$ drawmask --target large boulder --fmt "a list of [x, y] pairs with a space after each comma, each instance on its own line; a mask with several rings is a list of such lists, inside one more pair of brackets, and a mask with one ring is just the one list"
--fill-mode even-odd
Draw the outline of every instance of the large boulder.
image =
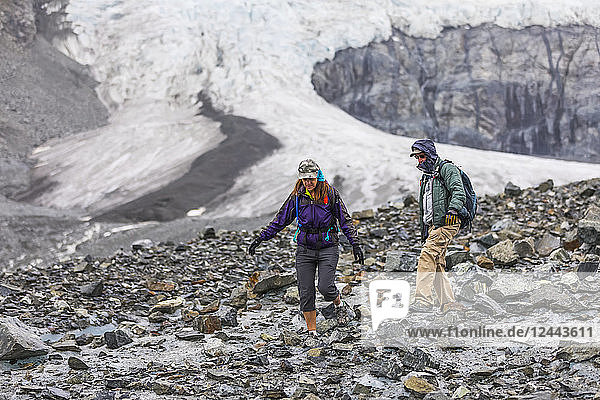
[[38, 356], [48, 354], [50, 348], [44, 344], [38, 336], [29, 330], [27, 326], [15, 317], [6, 317], [0, 319], [0, 360], [13, 360], [26, 358], [34, 356]]
[[511, 240], [507, 239], [489, 248], [487, 251], [488, 256], [492, 259], [495, 264], [513, 265], [518, 261], [519, 257], [515, 251], [513, 242]]
[[578, 233], [579, 237], [584, 243], [593, 244], [600, 244], [600, 207], [593, 205], [587, 209], [583, 219], [580, 220], [578, 224]]

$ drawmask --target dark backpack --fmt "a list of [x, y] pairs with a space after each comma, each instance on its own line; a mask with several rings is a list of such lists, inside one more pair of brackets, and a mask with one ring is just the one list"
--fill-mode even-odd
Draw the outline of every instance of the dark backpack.
[[[458, 214], [461, 220], [461, 229], [466, 229], [470, 232], [472, 229], [472, 224], [476, 214], [478, 205], [477, 198], [470, 179], [466, 173], [461, 168], [457, 167], [459, 169], [464, 190], [466, 197], [465, 204]], [[453, 163], [449, 160], [445, 160], [441, 162], [437, 172], [439, 175], [439, 170], [447, 163]], [[440, 180], [448, 192], [448, 188], [442, 178]]]

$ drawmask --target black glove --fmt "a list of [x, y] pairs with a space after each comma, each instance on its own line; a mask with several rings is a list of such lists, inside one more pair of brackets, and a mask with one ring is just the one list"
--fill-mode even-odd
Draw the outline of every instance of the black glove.
[[461, 222], [460, 219], [457, 214], [454, 210], [451, 210], [446, 214], [445, 219], [445, 225], [454, 225]]
[[354, 245], [353, 248], [353, 253], [355, 260], [356, 262], [357, 260], [360, 264], [364, 264], [364, 255], [362, 250], [359, 245]]
[[263, 240], [259, 237], [257, 237], [250, 245], [248, 249], [248, 253], [253, 256], [254, 256], [256, 248], [257, 248], [262, 241]]

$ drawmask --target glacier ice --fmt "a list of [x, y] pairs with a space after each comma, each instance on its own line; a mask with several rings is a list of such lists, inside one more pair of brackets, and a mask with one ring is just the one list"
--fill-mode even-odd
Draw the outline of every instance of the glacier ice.
[[[445, 27], [476, 25], [488, 22], [515, 29], [530, 25], [587, 24], [600, 27], [600, 7], [595, 0], [506, 0], [472, 1], [436, 0], [424, 2], [397, 0], [318, 1], [236, 0], [71, 0], [67, 10], [76, 35], [56, 45], [80, 63], [88, 64], [99, 83], [97, 94], [112, 113], [111, 124], [96, 131], [45, 144], [36, 156], [40, 163], [39, 174], [57, 182], [39, 201], [46, 205], [100, 210], [131, 199], [163, 185], [185, 173], [194, 158], [215, 147], [223, 138], [216, 123], [195, 114], [197, 92], [204, 91], [221, 110], [263, 122], [265, 130], [279, 139], [284, 147], [241, 174], [220, 207], [207, 213], [211, 216], [248, 216], [273, 212], [292, 187], [298, 162], [308, 156], [317, 160], [330, 180], [337, 175], [344, 178], [342, 193], [351, 210], [371, 206], [401, 197], [401, 190], [416, 190], [418, 173], [408, 154], [413, 139], [388, 135], [356, 120], [316, 95], [310, 79], [314, 63], [333, 56], [337, 49], [362, 46], [391, 36], [392, 25], [414, 36], [435, 37]], [[439, 145], [439, 153], [465, 168], [480, 193], [499, 192], [508, 180], [527, 187], [550, 177], [558, 184], [600, 175], [600, 166]]]

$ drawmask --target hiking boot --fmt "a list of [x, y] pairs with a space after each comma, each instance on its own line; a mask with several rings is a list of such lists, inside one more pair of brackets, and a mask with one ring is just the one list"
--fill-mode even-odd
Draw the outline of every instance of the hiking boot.
[[339, 306], [335, 306], [335, 318], [337, 321], [339, 326], [347, 326], [350, 322], [356, 318], [356, 314], [352, 308], [344, 301], [342, 301]]
[[319, 336], [316, 331], [307, 331], [307, 335], [304, 339], [304, 343], [303, 344], [305, 348], [320, 348], [324, 347], [324, 343], [323, 342]]
[[325, 319], [335, 319], [336, 317], [336, 309], [337, 307], [332, 303], [327, 306], [320, 309], [320, 311], [322, 315]]
[[454, 302], [447, 303], [442, 306], [442, 311], [444, 314], [448, 312], [453, 311], [461, 313], [464, 313], [467, 309], [464, 305], [456, 301]]
[[416, 301], [410, 305], [409, 311], [415, 313], [431, 313], [433, 309], [432, 305], [421, 301]]

